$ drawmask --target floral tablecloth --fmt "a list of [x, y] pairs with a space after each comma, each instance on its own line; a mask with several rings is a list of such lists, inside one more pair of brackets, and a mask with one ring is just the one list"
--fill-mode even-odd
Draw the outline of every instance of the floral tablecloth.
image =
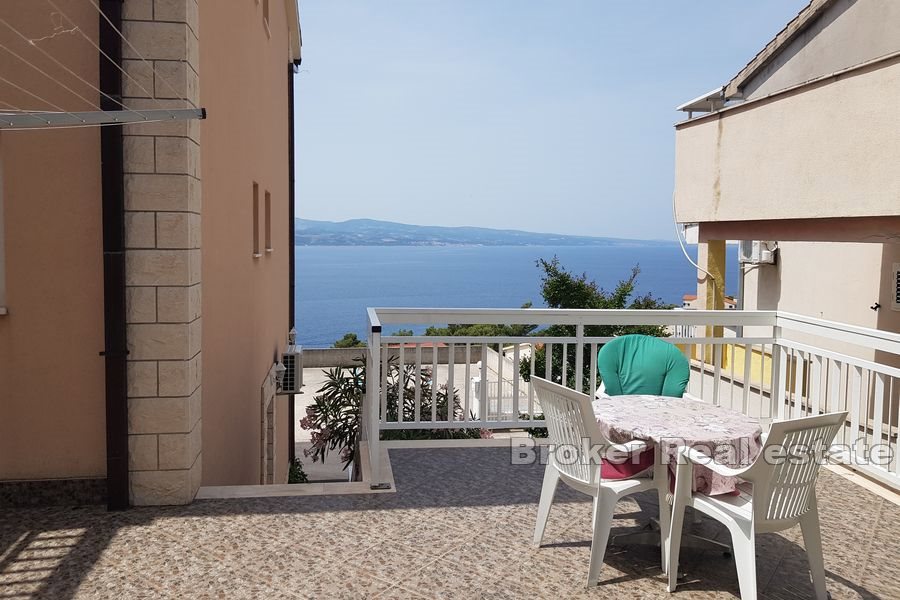
[[[619, 396], [604, 396], [593, 401], [594, 412], [603, 434], [613, 443], [624, 443], [634, 439], [646, 440], [659, 444], [663, 455], [668, 458], [670, 469], [674, 471], [677, 447], [683, 445], [691, 446], [709, 456], [717, 463], [734, 468], [749, 466], [761, 450], [761, 428], [757, 421], [738, 412], [693, 399], [646, 395], [623, 395]], [[693, 490], [712, 495], [734, 492], [740, 479], [724, 477], [703, 466], [695, 466]]]

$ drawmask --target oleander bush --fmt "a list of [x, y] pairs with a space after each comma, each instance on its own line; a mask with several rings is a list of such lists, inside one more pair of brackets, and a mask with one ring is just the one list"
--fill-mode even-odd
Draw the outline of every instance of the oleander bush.
[[[362, 404], [366, 388], [366, 369], [364, 361], [358, 360], [359, 364], [352, 367], [337, 367], [324, 371], [327, 380], [318, 391], [304, 418], [300, 422], [302, 428], [311, 432], [312, 447], [304, 452], [315, 462], [323, 460], [329, 452], [339, 451], [345, 470], [356, 456], [360, 430]], [[402, 406], [404, 420], [415, 420], [415, 396], [416, 368], [407, 364], [401, 370], [393, 357], [389, 361], [387, 377], [387, 421], [397, 421], [398, 405]], [[473, 439], [491, 436], [488, 430], [461, 429], [422, 429], [381, 431], [381, 440], [453, 439]], [[463, 413], [457, 390], [450, 391], [446, 385], [439, 385], [434, 396], [437, 421], [447, 421], [448, 410], [452, 410], [454, 419], [462, 421]], [[422, 419], [429, 419], [432, 411], [432, 392], [433, 380], [429, 370], [422, 369], [418, 376], [420, 389], [420, 414]], [[397, 402], [402, 389], [402, 403]]]

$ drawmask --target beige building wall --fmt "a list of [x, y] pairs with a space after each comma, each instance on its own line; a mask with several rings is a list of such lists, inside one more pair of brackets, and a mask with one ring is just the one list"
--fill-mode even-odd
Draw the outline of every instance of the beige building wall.
[[[286, 3], [280, 0], [236, 0], [225, 6], [213, 0], [200, 1], [201, 57], [200, 101], [209, 112], [203, 133], [203, 328], [203, 485], [254, 484], [260, 481], [261, 395], [268, 372], [284, 347], [288, 328], [288, 182], [288, 68], [290, 57]], [[275, 396], [276, 438], [275, 482], [285, 482], [287, 472], [287, 396]], [[258, 252], [254, 253], [254, 183], [258, 190]], [[266, 192], [270, 197], [271, 251], [266, 249]], [[269, 4], [269, 20], [265, 23], [263, 5]]]
[[676, 213], [678, 222], [728, 221], [896, 215], [900, 204], [900, 169], [896, 168], [900, 147], [900, 114], [894, 103], [884, 99], [900, 96], [900, 57], [840, 77], [762, 100], [751, 102], [676, 125]]
[[[856, 243], [779, 242], [778, 261], [775, 265], [745, 266], [745, 305], [747, 309], [771, 310], [776, 309], [864, 327], [878, 328], [891, 311], [887, 287], [887, 273], [882, 273], [884, 255], [892, 249], [892, 245]], [[883, 307], [877, 311], [870, 309], [877, 301]]]
[[[106, 473], [104, 360], [99, 354], [103, 349], [103, 275], [100, 189], [99, 134], [97, 130], [0, 132], [0, 201], [4, 215], [0, 251], [5, 254], [6, 315], [0, 315], [0, 480], [76, 478], [104, 478]], [[89, 110], [89, 105], [33, 71], [23, 63], [4, 53], [2, 60], [2, 75], [49, 101], [76, 110]], [[0, 2], [0, 17], [18, 27], [26, 37], [41, 38], [55, 29], [46, 4], [23, 0]], [[35, 43], [54, 55], [66, 57], [67, 65], [90, 82], [98, 81], [97, 53], [79, 36], [67, 35]], [[57, 4], [95, 40], [97, 33], [97, 11], [88, 3], [72, 0], [57, 0]], [[53, 109], [0, 81], [1, 108]], [[58, 68], [8, 31], [2, 35], [2, 43], [50, 73]], [[69, 85], [94, 103], [96, 94], [76, 80]]]
[[741, 91], [744, 98], [752, 99], [762, 97], [798, 84], [828, 75], [892, 53], [900, 51], [900, 3], [895, 0], [837, 0], [829, 5], [820, 17], [781, 50], [778, 55], [755, 75], [743, 84]]
[[[900, 311], [892, 310], [892, 296], [896, 291], [892, 266], [900, 260], [900, 171], [894, 167], [900, 158], [900, 138], [893, 134], [900, 126], [900, 112], [886, 99], [900, 94], [900, 3], [889, 0], [815, 0], [726, 87], [727, 96], [746, 101], [676, 125], [676, 220], [700, 223], [700, 240], [769, 240], [779, 242], [777, 265], [747, 266], [744, 278], [744, 308], [749, 309], [777, 309], [867, 327], [900, 332]], [[871, 349], [815, 341], [830, 349], [895, 365], [900, 357], [880, 356]], [[779, 41], [798, 27], [806, 29], [782, 46]], [[768, 60], [755, 74], [745, 77], [759, 62]]]
[[[210, 120], [124, 126], [128, 339], [129, 469], [133, 504], [182, 504], [193, 499], [208, 458], [211, 483], [259, 483], [262, 392], [288, 330], [288, 66], [298, 43], [295, 8], [290, 2], [247, 0], [225, 4], [208, 0], [124, 0], [123, 32], [134, 48], [124, 47], [124, 100], [132, 108], [200, 106], [209, 107]], [[104, 358], [104, 315], [99, 132], [96, 128], [0, 133], [0, 199], [5, 292], [0, 313], [0, 481], [106, 477]], [[66, 82], [88, 98], [81, 102], [25, 65], [4, 58], [2, 75], [68, 110], [94, 110], [99, 98], [89, 87]], [[96, 50], [80, 36], [70, 33], [35, 42], [96, 86], [99, 60]], [[57, 24], [44, 4], [22, 0], [0, 3], [0, 16], [32, 39], [52, 34]], [[287, 471], [287, 396], [274, 397], [273, 480], [285, 481]], [[79, 0], [55, 0], [84, 33], [97, 40], [97, 8]], [[0, 83], [3, 108], [53, 109]], [[1, 41], [52, 74], [60, 67], [36, 55], [33, 46], [4, 34]], [[259, 184], [259, 257], [253, 257], [252, 183]], [[266, 238], [266, 191], [269, 195], [271, 239]]]
[[[900, 311], [893, 309], [891, 301], [894, 288], [892, 265], [900, 262], [900, 243], [878, 244], [874, 243], [780, 242], [777, 265], [748, 266], [745, 277], [745, 306], [747, 310], [780, 310], [847, 324], [900, 333]], [[900, 368], [900, 356], [875, 351], [871, 348], [858, 347], [793, 332], [790, 337], [798, 341], [809, 343], [841, 353]], [[871, 308], [877, 303], [881, 306], [876, 311]]]

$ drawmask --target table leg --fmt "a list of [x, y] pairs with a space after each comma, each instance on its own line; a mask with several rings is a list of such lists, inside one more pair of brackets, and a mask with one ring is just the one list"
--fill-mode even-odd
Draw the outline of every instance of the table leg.
[[[656, 518], [651, 518], [650, 522], [639, 531], [612, 536], [610, 543], [617, 546], [630, 545], [648, 545], [661, 546], [660, 520]], [[704, 550], [721, 550], [725, 557], [730, 557], [732, 548], [728, 543], [721, 542], [686, 532], [682, 536], [681, 547]]]

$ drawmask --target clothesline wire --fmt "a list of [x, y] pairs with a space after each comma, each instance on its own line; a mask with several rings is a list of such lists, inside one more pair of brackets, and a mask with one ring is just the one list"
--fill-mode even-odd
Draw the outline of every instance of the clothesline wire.
[[[83, 118], [36, 93], [0, 75], [0, 81], [48, 106], [81, 122], [81, 124], [53, 125], [42, 114], [52, 111], [25, 110], [4, 102], [0, 102], [4, 106], [48, 125], [45, 127], [9, 127], [4, 130], [29, 129], [64, 129], [124, 124], [119, 122], [113, 123], [86, 123]], [[85, 40], [151, 100], [172, 118], [176, 118], [171, 108], [166, 106], [138, 80], [102, 49], [53, 0], [46, 0], [59, 16], [68, 21], [71, 27], [66, 33], [78, 32]], [[122, 107], [126, 111], [142, 117], [140, 123], [166, 122], [170, 119], [147, 119], [146, 115], [138, 110], [129, 107], [120, 100], [103, 91], [46, 51], [4, 19], [0, 18], [0, 23], [35, 48], [56, 65], [103, 97]], [[144, 57], [113, 23], [94, 0], [87, 0], [121, 39], [143, 63], [149, 66], [154, 76], [173, 92], [177, 98], [189, 106], [194, 106], [170, 82], [157, 71], [152, 63]], [[0, 48], [10, 54], [85, 103], [92, 109], [111, 117], [110, 113], [21, 55], [0, 43]]]
[[[151, 67], [156, 75], [175, 95], [179, 99], [183, 101], [187, 104], [191, 104], [167, 79], [157, 72], [153, 66], [134, 46], [112, 22], [106, 14], [102, 10], [94, 0], [88, 0], [98, 11], [103, 18], [109, 25], [140, 60]], [[53, 0], [46, 0], [52, 4]]]
[[0, 48], [18, 59], [64, 89], [84, 102], [90, 107], [100, 109], [92, 101], [86, 98], [42, 69], [6, 46], [0, 43]]
[[24, 114], [33, 118], [40, 121], [45, 124], [46, 120], [41, 118], [36, 113], [22, 109], [16, 106], [0, 100], [0, 102], [3, 106], [14, 111]]
[[[142, 83], [124, 69], [118, 62], [113, 59], [93, 40], [63, 11], [59, 8], [53, 0], [47, 0], [48, 4], [56, 10], [65, 19], [72, 25], [75, 26], [79, 34], [107, 60], [137, 87], [156, 103], [160, 108], [167, 111], [172, 116], [172, 114], [155, 95], [146, 89]], [[156, 77], [162, 78], [152, 65], [147, 61], [142, 58], [143, 61], [148, 64]], [[108, 22], [110, 21], [95, 3], [95, 7]], [[123, 35], [116, 29], [120, 36]]]
[[[127, 125], [139, 123], [141, 124], [169, 122], [172, 120], [167, 118], [165, 119], [149, 119], [140, 121], [135, 123], [121, 122], [116, 123], [112, 122], [102, 123], [88, 123], [64, 125], [52, 125], [33, 127], [12, 127], [0, 128], [0, 132], [4, 131], [35, 130], [49, 130], [72, 129], [95, 127], [103, 127]], [[46, 123], [46, 119], [41, 119], [38, 113], [27, 111], [23, 111], [26, 115], [34, 117]], [[0, 121], [2, 121], [2, 114], [0, 114]]]
[[[142, 117], [145, 115], [126, 106], [124, 103], [99, 89], [99, 88], [75, 72], [38, 45], [34, 43], [17, 29], [5, 20], [0, 17], [0, 22], [23, 40], [29, 43], [45, 56], [68, 73], [104, 97], [117, 104], [127, 111], [135, 113]], [[74, 29], [81, 30], [76, 25]]]
[[[58, 111], [69, 115], [78, 120], [81, 120], [81, 118], [50, 101], [30, 91], [0, 75], [0, 80], [14, 88], [50, 106]], [[34, 115], [36, 113], [30, 112], [28, 113]], [[40, 119], [43, 121], [47, 122], [46, 119]]]

